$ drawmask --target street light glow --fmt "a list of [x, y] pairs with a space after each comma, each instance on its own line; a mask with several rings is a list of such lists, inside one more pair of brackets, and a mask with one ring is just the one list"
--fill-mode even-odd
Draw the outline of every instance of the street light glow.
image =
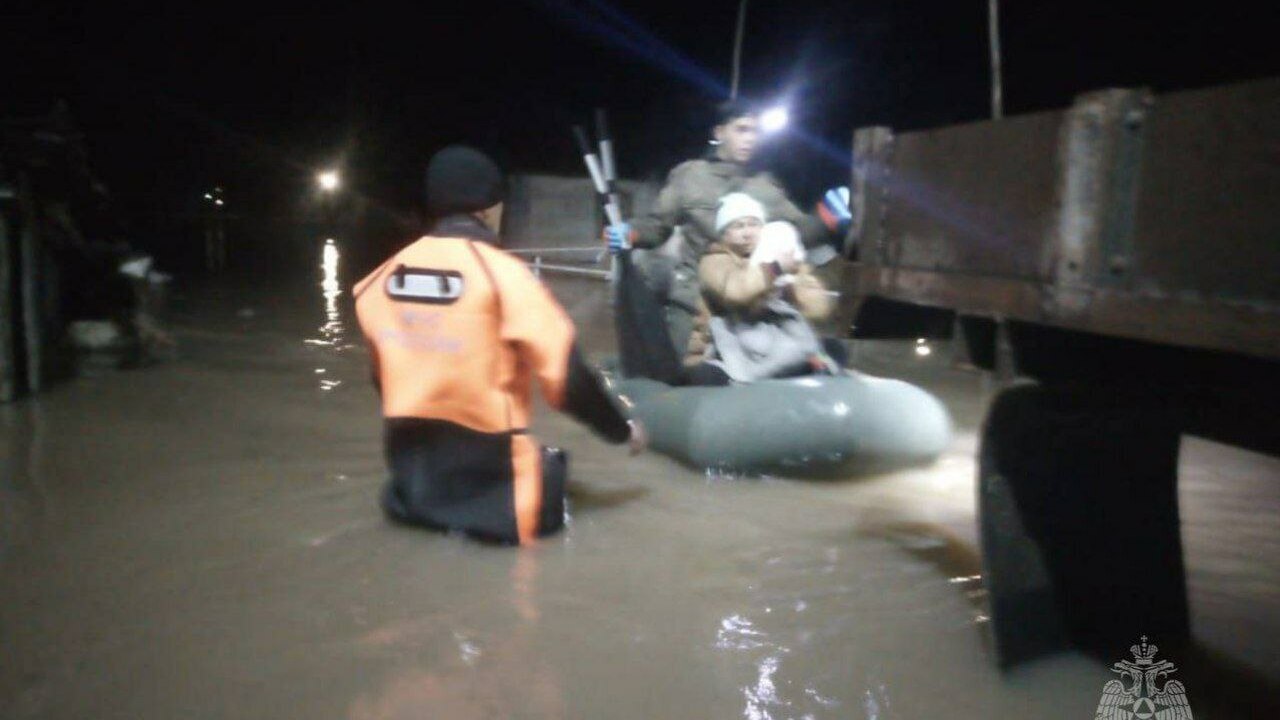
[[766, 133], [774, 133], [782, 130], [789, 124], [789, 113], [786, 107], [778, 106], [769, 109], [763, 112], [760, 117], [760, 122], [761, 130]]
[[221, 198], [214, 200], [215, 205], [220, 206], [224, 206], [224, 202]]
[[339, 184], [339, 177], [337, 172], [331, 170], [319, 173], [317, 177], [318, 182], [322, 190], [329, 192], [336, 190]]

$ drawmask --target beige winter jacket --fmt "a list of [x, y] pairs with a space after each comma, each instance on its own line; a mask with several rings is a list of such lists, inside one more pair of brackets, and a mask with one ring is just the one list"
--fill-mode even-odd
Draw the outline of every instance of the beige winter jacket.
[[[691, 335], [684, 360], [685, 365], [695, 365], [703, 360], [711, 343], [708, 322], [712, 314], [750, 313], [760, 308], [775, 289], [775, 274], [765, 266], [751, 264], [746, 256], [738, 254], [724, 244], [717, 242], [709, 247], [699, 263], [699, 280], [703, 301]], [[833, 302], [822, 283], [813, 275], [810, 266], [802, 264], [795, 274], [793, 283], [782, 288], [783, 297], [795, 307], [808, 321], [824, 320], [833, 310]]]

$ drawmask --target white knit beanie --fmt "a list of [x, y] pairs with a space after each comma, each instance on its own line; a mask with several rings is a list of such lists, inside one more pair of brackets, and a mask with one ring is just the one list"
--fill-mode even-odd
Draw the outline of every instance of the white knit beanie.
[[716, 232], [720, 233], [732, 222], [745, 217], [755, 217], [763, 223], [767, 219], [764, 207], [757, 201], [746, 193], [736, 192], [727, 194], [720, 199], [720, 205], [716, 217]]

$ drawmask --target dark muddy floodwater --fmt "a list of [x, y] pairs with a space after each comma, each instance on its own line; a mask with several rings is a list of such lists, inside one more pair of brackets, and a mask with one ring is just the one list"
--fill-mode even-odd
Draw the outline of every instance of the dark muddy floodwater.
[[[868, 718], [1091, 718], [1110, 671], [1103, 663], [1070, 654], [1001, 674], [993, 662], [976, 539], [974, 488], [975, 433], [992, 389], [980, 374], [951, 369], [945, 345], [924, 357], [909, 343], [859, 343], [854, 363], [865, 371], [918, 381], [945, 399], [958, 425], [953, 446], [935, 465], [888, 475], [818, 482], [710, 477], [652, 453], [632, 460], [562, 417], [541, 411], [535, 429], [542, 441], [570, 449], [572, 482], [568, 531], [525, 550], [495, 548], [385, 523], [374, 501], [384, 474], [376, 402], [346, 294], [336, 281], [342, 250], [335, 244], [322, 252], [315, 274], [281, 286], [248, 278], [184, 289], [174, 303], [178, 358], [147, 369], [86, 377], [0, 411], [0, 718]], [[1251, 717], [1280, 675], [1280, 461], [1188, 437], [1183, 446], [1182, 500], [1195, 633], [1205, 652], [1221, 659], [1212, 680], [1183, 677], [1196, 717]], [[609, 353], [613, 343], [605, 286], [589, 280], [556, 280], [552, 285], [578, 323], [588, 351]]]

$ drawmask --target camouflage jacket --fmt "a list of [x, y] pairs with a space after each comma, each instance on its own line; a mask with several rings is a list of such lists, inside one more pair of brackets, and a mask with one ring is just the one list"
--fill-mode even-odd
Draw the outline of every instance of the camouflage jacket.
[[684, 241], [679, 260], [680, 264], [690, 269], [689, 276], [695, 278], [698, 261], [708, 247], [720, 239], [714, 228], [719, 199], [730, 192], [745, 192], [764, 205], [769, 221], [784, 220], [796, 226], [805, 245], [810, 246], [822, 242], [828, 231], [818, 219], [803, 212], [789, 200], [779, 182], [765, 171], [754, 172], [740, 164], [713, 158], [686, 161], [674, 168], [650, 211], [630, 222], [635, 232], [634, 245], [641, 248], [657, 247], [666, 242], [675, 227], [681, 227]]

